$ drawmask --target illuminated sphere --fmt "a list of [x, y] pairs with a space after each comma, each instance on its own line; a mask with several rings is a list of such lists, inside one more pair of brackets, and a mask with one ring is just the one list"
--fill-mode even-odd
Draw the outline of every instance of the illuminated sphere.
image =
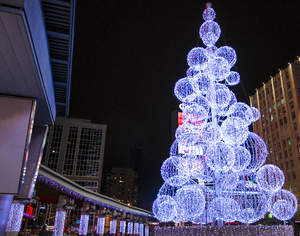
[[294, 194], [286, 190], [282, 189], [273, 194], [271, 197], [270, 204], [271, 204], [270, 213], [280, 220], [288, 220], [292, 218], [296, 212], [297, 210], [297, 200]]
[[252, 117], [253, 117], [252, 121], [254, 122], [258, 120], [259, 120], [260, 116], [260, 112], [257, 108], [253, 107], [251, 107], [252, 113]]
[[230, 190], [235, 189], [239, 181], [239, 177], [238, 173], [232, 172], [225, 172], [227, 173], [223, 173], [220, 180], [220, 185], [223, 190]]
[[245, 121], [248, 125], [250, 125], [253, 119], [253, 114], [251, 108], [251, 107], [246, 104], [241, 102], [236, 102], [238, 103], [233, 104], [230, 108], [228, 112], [232, 117], [238, 117]]
[[282, 187], [284, 184], [285, 178], [283, 173], [277, 166], [273, 165], [264, 165], [257, 171], [256, 176], [256, 181], [259, 187], [263, 190], [269, 192], [275, 192], [282, 188]]
[[175, 85], [174, 92], [175, 96], [181, 101], [184, 102], [188, 102], [192, 101], [195, 97], [196, 95], [193, 88], [194, 86], [192, 80], [191, 80], [187, 78], [183, 78], [179, 80], [178, 80]]
[[245, 185], [241, 184], [236, 188], [236, 194], [233, 198], [238, 202], [240, 209], [239, 214], [237, 220], [243, 223], [249, 224], [257, 221], [260, 219], [267, 213], [268, 209], [268, 197], [266, 193], [262, 191], [260, 191], [258, 187], [246, 187]]
[[250, 153], [245, 147], [241, 146], [234, 146], [233, 148], [235, 156], [234, 163], [234, 164], [232, 167], [232, 171], [235, 172], [239, 172], [245, 169], [250, 163], [251, 159], [251, 155]]
[[215, 46], [210, 46], [212, 47], [208, 47], [204, 50], [206, 50], [206, 54], [207, 54], [209, 58], [211, 58], [215, 57], [215, 53], [218, 48]]
[[230, 75], [230, 67], [228, 63], [225, 58], [219, 57], [215, 57], [215, 58], [209, 61], [208, 64], [209, 72], [209, 76], [213, 77], [214, 78], [218, 81], [222, 81], [223, 80]]
[[216, 88], [215, 92], [210, 90], [207, 94], [207, 98], [209, 102], [210, 105], [215, 108], [224, 108], [228, 106], [230, 102], [231, 98], [231, 94], [229, 89], [225, 86], [221, 88]]
[[171, 221], [176, 217], [177, 213], [177, 205], [174, 199], [170, 197], [158, 197], [154, 202], [152, 208], [152, 210], [154, 214], [157, 219], [163, 222], [167, 222]]
[[229, 117], [222, 123], [221, 128], [224, 142], [228, 144], [237, 145], [244, 143], [248, 136], [248, 132], [249, 133], [247, 124], [240, 118], [238, 117]]
[[231, 106], [237, 102], [237, 100], [234, 93], [233, 92], [229, 90], [230, 94], [230, 100], [228, 106], [227, 106], [223, 108], [218, 108], [217, 113], [218, 114], [221, 116], [227, 116], [228, 114], [228, 112]]
[[200, 73], [198, 74], [194, 77], [195, 88], [196, 88], [195, 90], [199, 93], [203, 95], [205, 95], [209, 89], [210, 84], [210, 80], [208, 76], [206, 74]]
[[184, 116], [189, 120], [193, 122], [201, 121], [207, 118], [208, 117], [208, 113], [206, 109], [203, 107], [196, 104], [192, 104], [190, 105], [186, 105], [183, 110]]
[[193, 48], [188, 54], [187, 58], [187, 62], [190, 67], [193, 67], [200, 66], [208, 61], [208, 59], [206, 55], [205, 49], [200, 47], [195, 47], [197, 48]]
[[199, 178], [197, 177], [202, 176], [204, 168], [204, 165], [202, 160], [197, 158], [196, 156], [190, 155], [186, 155], [181, 159], [183, 160], [178, 163], [178, 171], [179, 175], [185, 175], [192, 179], [195, 178]]
[[239, 207], [238, 203], [234, 199], [225, 197], [218, 197], [214, 199], [209, 203], [208, 210], [210, 213], [210, 215], [212, 215], [217, 219], [221, 219], [227, 222], [233, 221], [235, 220], [231, 218], [234, 218], [235, 213], [239, 211], [240, 208]]
[[179, 171], [178, 167], [179, 163], [183, 161], [181, 157], [173, 156], [171, 157], [170, 157], [164, 161], [161, 167], [161, 175], [165, 182], [172, 186], [177, 187], [181, 186], [187, 182], [188, 182], [189, 179], [185, 172]]
[[192, 78], [199, 73], [200, 73], [200, 71], [194, 68], [190, 67], [186, 72], [186, 76], [190, 79]]
[[240, 76], [238, 72], [232, 71], [231, 71], [229, 75], [225, 80], [226, 84], [231, 86], [239, 84], [240, 80]]
[[194, 100], [190, 103], [192, 104], [196, 104], [206, 109], [207, 112], [209, 112], [210, 108], [209, 104], [206, 98], [207, 97], [201, 96], [203, 95], [199, 95], [197, 96], [196, 96]]
[[203, 18], [205, 21], [214, 20], [216, 16], [216, 14], [213, 8], [206, 8], [203, 12]]
[[222, 171], [226, 172], [226, 171], [230, 170], [234, 163], [234, 152], [232, 148], [228, 145], [223, 142], [220, 142], [216, 143], [210, 144], [206, 152], [205, 159], [206, 157], [206, 164], [213, 170], [218, 171]]
[[248, 137], [244, 144], [241, 146], [243, 146], [250, 152], [251, 156], [251, 160], [249, 164], [246, 168], [246, 169], [251, 170], [256, 170], [263, 165], [265, 161], [268, 154], [267, 147], [263, 139], [256, 134], [252, 132], [249, 132]]
[[219, 125], [218, 124], [208, 123], [202, 128], [202, 129], [200, 133], [201, 139], [204, 142], [208, 143], [212, 143], [219, 142], [221, 139], [221, 129]]
[[176, 129], [175, 136], [178, 142], [184, 145], [194, 145], [199, 139], [199, 131], [193, 130], [191, 125], [187, 124], [183, 124]]
[[156, 195], [161, 197], [163, 196], [167, 196], [174, 197], [176, 193], [177, 189], [177, 187], [172, 186], [165, 182], [160, 188], [158, 194]]
[[175, 199], [179, 207], [183, 210], [184, 214], [186, 217], [191, 219], [198, 215], [201, 215], [205, 207], [205, 197], [201, 189], [198, 185], [194, 184], [195, 185], [186, 185], [179, 189], [177, 191], [174, 199]]
[[237, 57], [234, 49], [228, 46], [225, 46], [218, 48], [216, 52], [215, 53], [217, 57], [221, 57], [225, 59], [228, 63], [230, 67], [230, 68], [236, 63]]
[[199, 32], [200, 37], [205, 45], [208, 46], [212, 46], [216, 43], [220, 36], [221, 32], [220, 26], [215, 22], [213, 21], [205, 21], [201, 26]]

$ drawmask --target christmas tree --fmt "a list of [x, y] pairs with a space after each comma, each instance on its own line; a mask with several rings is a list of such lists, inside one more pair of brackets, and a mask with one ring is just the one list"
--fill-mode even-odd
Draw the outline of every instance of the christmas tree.
[[196, 223], [227, 222], [237, 221], [248, 224], [258, 221], [268, 212], [280, 220], [287, 220], [293, 217], [297, 209], [297, 201], [295, 196], [289, 191], [282, 189], [285, 178], [283, 173], [276, 165], [264, 165], [268, 154], [267, 147], [263, 140], [256, 134], [249, 131], [249, 126], [260, 118], [260, 113], [257, 109], [237, 100], [234, 93], [227, 87], [237, 85], [240, 81], [239, 73], [231, 70], [237, 59], [235, 50], [228, 46], [216, 47], [215, 45], [221, 34], [220, 26], [214, 21], [216, 15], [209, 3], [203, 13], [204, 22], [200, 28], [199, 33], [203, 43], [207, 47], [197, 47], [192, 49], [187, 56], [188, 69], [185, 78], [180, 79], [176, 82], [174, 90], [175, 96], [182, 102], [179, 106], [182, 111], [183, 124], [178, 127], [175, 135], [176, 139], [170, 149], [170, 157], [163, 162], [161, 169], [161, 176], [165, 182], [160, 189], [156, 199], [153, 204], [153, 212], [157, 219], [163, 222], [192, 222]]

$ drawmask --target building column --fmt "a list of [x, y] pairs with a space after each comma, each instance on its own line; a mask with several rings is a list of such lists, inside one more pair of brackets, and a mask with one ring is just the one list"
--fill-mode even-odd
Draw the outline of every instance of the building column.
[[133, 222], [132, 221], [128, 221], [127, 224], [127, 234], [129, 235], [133, 235]]
[[138, 222], [135, 222], [134, 225], [134, 230], [133, 234], [135, 235], [139, 235], [139, 227], [140, 227]]
[[89, 207], [88, 203], [83, 203], [82, 209], [81, 212], [80, 224], [79, 231], [79, 235], [87, 235], [88, 231], [89, 217], [88, 211]]
[[110, 222], [110, 234], [116, 234], [117, 222], [117, 220], [113, 218], [112, 218]]
[[140, 223], [139, 228], [139, 234], [140, 236], [144, 236], [144, 224], [142, 223]]
[[120, 227], [119, 231], [121, 235], [125, 235], [126, 233], [126, 221], [124, 220], [120, 220]]
[[9, 236], [17, 236], [20, 231], [22, 220], [23, 217], [25, 204], [23, 202], [19, 201], [13, 201], [13, 202], [11, 205], [7, 223], [6, 228], [6, 235]]
[[66, 215], [65, 204], [66, 206], [67, 201], [67, 197], [63, 195], [60, 195], [58, 201], [56, 213], [55, 219], [54, 230], [53, 235], [56, 236], [63, 236], [65, 223]]
[[97, 223], [96, 234], [98, 235], [102, 235], [104, 234], [105, 224], [105, 217], [101, 215], [99, 215], [98, 218]]
[[145, 225], [145, 236], [149, 236], [149, 225]]

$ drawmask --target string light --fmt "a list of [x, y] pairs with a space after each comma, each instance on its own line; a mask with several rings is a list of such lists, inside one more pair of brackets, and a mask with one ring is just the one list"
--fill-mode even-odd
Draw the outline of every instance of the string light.
[[134, 224], [134, 235], [138, 235], [139, 233], [139, 224], [140, 223], [136, 222]]
[[[174, 90], [175, 96], [182, 102], [179, 106], [182, 111], [182, 124], [177, 128], [174, 141], [170, 149], [170, 157], [163, 162], [161, 169], [161, 175], [165, 182], [159, 190], [157, 197], [153, 204], [153, 212], [157, 219], [163, 222], [182, 222], [189, 221], [199, 224], [207, 224], [216, 220], [220, 221], [231, 222], [236, 220], [242, 223], [250, 224], [259, 220], [269, 211], [280, 220], [290, 219], [296, 213], [297, 203], [295, 196], [291, 193], [281, 189], [284, 184], [284, 174], [278, 167], [271, 165], [264, 165], [268, 154], [267, 146], [260, 136], [249, 131], [249, 126], [260, 118], [260, 113], [258, 109], [237, 101], [236, 96], [228, 87], [239, 84], [240, 80], [239, 73], [230, 69], [235, 65], [237, 58], [235, 50], [228, 46], [216, 47], [215, 44], [221, 35], [221, 30], [218, 24], [214, 21], [216, 14], [209, 4], [203, 13], [204, 23], [200, 27], [199, 34], [206, 48], [200, 47], [193, 48], [187, 55], [187, 63], [189, 67], [186, 73], [187, 77], [177, 81]], [[164, 235], [171, 235], [170, 231]]]
[[11, 206], [10, 210], [6, 227], [6, 232], [19, 232], [21, 227], [22, 220], [24, 212], [24, 204], [20, 202], [13, 202], [11, 205]]
[[128, 222], [127, 229], [127, 234], [129, 234], [129, 235], [133, 234], [133, 222]]
[[86, 214], [82, 214], [80, 219], [79, 234], [80, 235], [87, 235], [88, 229], [89, 217], [90, 216]]
[[65, 210], [57, 210], [56, 212], [54, 228], [54, 234], [52, 235], [56, 236], [60, 236], [63, 235], [64, 229], [65, 224], [66, 212]]
[[[99, 217], [97, 221], [97, 225], [96, 232], [98, 234], [104, 234], [105, 224], [105, 217]], [[121, 226], [120, 227], [121, 229]]]
[[116, 219], [112, 219], [110, 222], [110, 234], [116, 234], [116, 232], [117, 220]]

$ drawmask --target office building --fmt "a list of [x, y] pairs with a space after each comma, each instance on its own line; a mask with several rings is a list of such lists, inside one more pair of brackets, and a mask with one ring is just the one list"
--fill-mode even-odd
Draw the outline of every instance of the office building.
[[299, 58], [292, 63], [289, 63], [287, 67], [281, 70], [268, 81], [261, 87], [257, 89], [254, 95], [250, 96], [250, 102], [251, 106], [257, 107], [261, 113], [261, 118], [253, 124], [253, 131], [262, 137], [265, 141], [268, 147], [269, 155], [267, 158], [267, 163], [278, 165], [285, 174], [285, 188], [292, 190], [299, 200], [300, 184], [300, 119], [300, 115], [299, 111], [300, 107], [300, 60]]
[[132, 168], [116, 168], [114, 167], [106, 175], [104, 183], [104, 194], [113, 198], [118, 199], [122, 202], [127, 204], [130, 205], [135, 205], [137, 204], [138, 194], [138, 186], [137, 182], [138, 178], [137, 172]]
[[43, 158], [43, 164], [55, 171], [69, 178], [82, 186], [94, 191], [100, 192], [103, 165], [106, 130], [107, 126], [102, 124], [95, 124], [88, 120], [65, 118], [57, 118], [54, 125], [49, 130], [49, 131]]

